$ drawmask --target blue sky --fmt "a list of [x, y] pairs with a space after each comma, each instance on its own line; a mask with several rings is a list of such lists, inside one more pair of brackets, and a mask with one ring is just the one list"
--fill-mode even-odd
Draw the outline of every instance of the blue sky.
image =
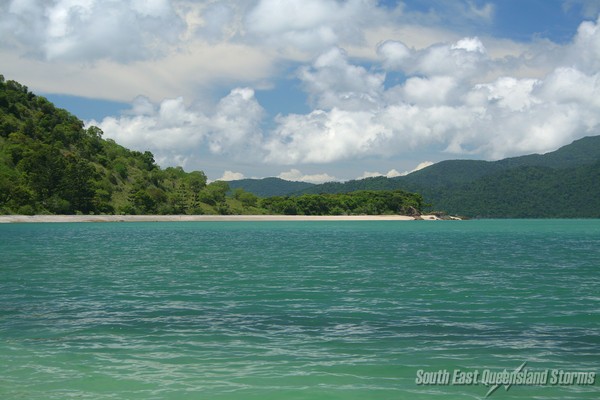
[[285, 179], [310, 181], [345, 180], [377, 175], [395, 176], [445, 159], [467, 158], [488, 159], [551, 151], [578, 138], [598, 133], [600, 86], [600, 2], [589, 0], [423, 0], [419, 1], [331, 0], [122, 0], [11, 0], [0, 3], [0, 74], [20, 82], [103, 131], [105, 136], [133, 149], [152, 151], [161, 166], [182, 165], [186, 170], [203, 169], [211, 179], [278, 176]]

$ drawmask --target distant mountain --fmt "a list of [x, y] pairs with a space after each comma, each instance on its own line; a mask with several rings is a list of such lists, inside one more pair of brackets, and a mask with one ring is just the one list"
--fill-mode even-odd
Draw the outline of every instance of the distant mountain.
[[229, 187], [233, 190], [239, 188], [241, 188], [260, 197], [282, 196], [307, 189], [316, 185], [311, 183], [303, 182], [289, 181], [273, 177], [260, 179], [246, 179], [229, 181]]
[[600, 217], [600, 136], [590, 136], [578, 140], [555, 151], [544, 154], [534, 154], [503, 159], [498, 161], [462, 160], [449, 160], [440, 162], [405, 176], [392, 178], [376, 177], [344, 182], [330, 182], [318, 185], [312, 185], [296, 191], [289, 187], [273, 188], [280, 195], [291, 195], [352, 192], [358, 190], [402, 190], [420, 193], [432, 209], [470, 217], [516, 218], [585, 217]]
[[533, 218], [548, 217], [600, 217], [600, 180], [596, 179], [600, 160], [600, 135], [580, 139], [553, 152], [509, 158], [493, 162], [466, 160], [453, 160], [441, 162], [406, 176], [391, 179], [393, 187], [417, 191], [435, 208], [452, 213], [476, 217], [529, 217]]
[[437, 207], [454, 214], [467, 215], [473, 217], [516, 218], [600, 218], [600, 160], [593, 164], [561, 169], [538, 166], [525, 166], [504, 170], [460, 185], [427, 189], [423, 188], [423, 196]]
[[403, 177], [391, 178], [405, 184], [423, 187], [446, 187], [474, 181], [480, 178], [511, 169], [522, 167], [546, 167], [554, 169], [561, 169], [593, 164], [600, 159], [600, 136], [592, 136], [577, 140], [568, 145], [562, 147], [555, 151], [544, 154], [534, 154], [517, 157], [508, 158], [493, 162], [474, 160], [448, 160], [437, 163]]

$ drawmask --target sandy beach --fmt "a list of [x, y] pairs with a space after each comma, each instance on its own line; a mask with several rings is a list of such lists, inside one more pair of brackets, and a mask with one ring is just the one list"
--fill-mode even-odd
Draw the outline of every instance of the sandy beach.
[[436, 220], [440, 218], [433, 215], [423, 215], [419, 218], [401, 215], [372, 215], [350, 216], [305, 216], [283, 215], [36, 215], [32, 216], [22, 215], [0, 215], [0, 223], [42, 223], [103, 222], [188, 222], [211, 221], [385, 221], [409, 221], [417, 219], [430, 220]]

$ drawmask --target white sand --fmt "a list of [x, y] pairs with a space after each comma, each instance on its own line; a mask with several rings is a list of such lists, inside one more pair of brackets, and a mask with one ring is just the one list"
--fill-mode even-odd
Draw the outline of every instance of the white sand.
[[402, 221], [415, 220], [415, 217], [400, 215], [372, 215], [350, 216], [303, 216], [281, 215], [36, 215], [32, 216], [20, 215], [0, 215], [0, 223], [47, 222], [160, 222], [183, 221], [385, 221]]

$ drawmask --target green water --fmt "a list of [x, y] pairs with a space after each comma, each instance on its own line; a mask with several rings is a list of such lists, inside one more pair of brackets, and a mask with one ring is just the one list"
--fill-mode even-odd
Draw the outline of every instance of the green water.
[[[600, 371], [600, 220], [484, 220], [480, 221], [240, 222], [29, 224], [0, 225], [0, 399], [482, 399], [491, 387], [483, 385], [416, 385], [418, 370], [513, 371], [525, 361], [531, 370]], [[593, 385], [556, 385], [500, 387], [489, 399], [600, 399], [599, 376]]]

